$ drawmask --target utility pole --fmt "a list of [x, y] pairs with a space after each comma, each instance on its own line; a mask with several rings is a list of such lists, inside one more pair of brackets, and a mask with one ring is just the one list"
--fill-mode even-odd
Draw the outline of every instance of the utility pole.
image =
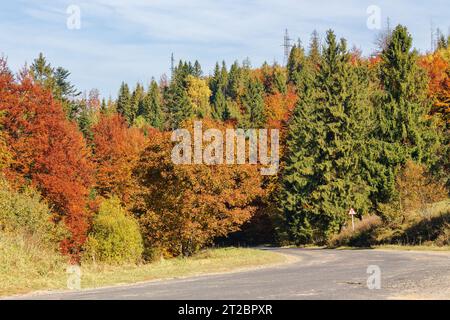
[[285, 67], [287, 65], [289, 58], [290, 51], [292, 47], [291, 42], [292, 39], [289, 38], [288, 29], [285, 29], [284, 41], [282, 47], [284, 47], [284, 60], [283, 62]]

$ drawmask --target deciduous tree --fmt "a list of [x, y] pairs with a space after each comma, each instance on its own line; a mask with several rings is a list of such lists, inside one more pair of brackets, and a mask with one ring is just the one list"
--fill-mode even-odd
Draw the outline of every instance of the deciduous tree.
[[94, 160], [97, 168], [96, 172], [96, 188], [98, 195], [107, 198], [114, 196], [119, 197], [124, 204], [128, 204], [129, 199], [135, 185], [132, 179], [132, 171], [136, 163], [139, 159], [139, 154], [144, 148], [146, 140], [141, 130], [133, 127], [129, 128], [123, 117], [117, 114], [111, 115], [102, 115], [97, 125], [93, 127]]
[[[173, 163], [171, 159], [171, 153], [174, 146], [170, 139], [170, 133], [159, 133], [152, 136], [150, 144], [143, 153], [140, 160], [135, 168], [135, 177], [140, 184], [134, 196], [134, 204], [133, 212], [139, 216], [147, 248], [160, 248], [167, 254], [172, 256], [189, 255], [212, 241], [216, 237], [225, 236], [230, 232], [235, 231], [254, 214], [255, 207], [251, 204], [261, 193], [261, 178], [257, 166], [247, 165], [231, 165], [221, 164], [210, 166], [202, 164], [196, 165], [178, 165]], [[217, 123], [203, 121], [204, 129], [211, 128], [226, 129]]]
[[90, 152], [86, 146], [82, 135], [77, 129], [76, 125], [66, 120], [61, 104], [54, 100], [50, 91], [35, 83], [27, 72], [23, 72], [19, 81], [16, 81], [7, 67], [3, 60], [0, 69], [0, 111], [4, 113], [2, 124], [6, 135], [6, 140], [12, 156], [12, 163], [7, 172], [7, 176], [18, 185], [29, 183], [37, 188], [50, 203], [58, 219], [64, 220], [71, 236], [62, 243], [63, 251], [79, 258], [81, 246], [85, 240], [88, 227], [89, 212], [86, 207], [86, 203], [92, 181], [93, 167], [90, 161]]

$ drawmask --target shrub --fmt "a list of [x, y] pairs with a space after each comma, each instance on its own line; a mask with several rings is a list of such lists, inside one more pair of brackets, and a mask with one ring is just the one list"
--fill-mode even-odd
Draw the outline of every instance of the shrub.
[[446, 223], [436, 240], [436, 245], [439, 246], [446, 246], [450, 245], [450, 223]]
[[52, 213], [47, 203], [41, 200], [41, 196], [37, 192], [32, 189], [28, 189], [21, 193], [14, 191], [10, 186], [6, 180], [0, 177], [0, 232], [17, 235], [22, 235], [36, 239], [48, 246], [56, 247], [59, 242], [63, 239], [67, 232], [62, 225], [54, 222]]
[[125, 211], [122, 207], [119, 199], [115, 197], [105, 200], [100, 205], [98, 214], [94, 217], [92, 228], [85, 246], [85, 260], [90, 259], [101, 262], [114, 264], [129, 263], [136, 263], [140, 261], [143, 251], [143, 243], [138, 224], [136, 220]]
[[332, 237], [328, 242], [328, 246], [332, 247], [347, 246], [365, 247], [369, 247], [377, 241], [376, 236], [377, 238], [378, 229], [382, 224], [381, 219], [377, 216], [369, 216], [363, 217], [363, 219], [355, 223], [355, 231], [353, 231], [351, 227], [347, 227], [343, 229], [340, 233]]
[[46, 289], [58, 287], [65, 283], [66, 277], [65, 272], [68, 262], [67, 257], [63, 256], [59, 252], [56, 245], [52, 246], [44, 243], [39, 239], [15, 232], [13, 233], [0, 232], [0, 295], [7, 294], [11, 294], [11, 290], [18, 290], [21, 292], [26, 292], [40, 288], [46, 288]]
[[412, 245], [421, 245], [427, 243], [434, 243], [439, 246], [447, 245], [450, 233], [449, 229], [450, 221], [450, 211], [436, 214], [429, 218], [422, 219], [406, 227], [403, 234], [393, 239], [394, 241]]
[[14, 191], [4, 179], [0, 177], [0, 294], [5, 293], [12, 287], [19, 288], [25, 292], [41, 286], [51, 285], [50, 281], [56, 274], [59, 280], [63, 279], [65, 270], [68, 260], [59, 253], [59, 242], [66, 236], [67, 232], [62, 225], [52, 221], [52, 212], [46, 203], [42, 201], [40, 195], [35, 191], [30, 189], [23, 192]]

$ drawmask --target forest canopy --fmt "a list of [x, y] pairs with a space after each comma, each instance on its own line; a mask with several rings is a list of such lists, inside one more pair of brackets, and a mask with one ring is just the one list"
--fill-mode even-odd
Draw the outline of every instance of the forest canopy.
[[[306, 49], [299, 43], [291, 48], [287, 65], [266, 64], [254, 69], [248, 60], [227, 66], [225, 62], [217, 63], [211, 75], [205, 75], [199, 62], [179, 61], [171, 76], [132, 86], [122, 81], [117, 98], [101, 99], [98, 89], [82, 94], [70, 81], [70, 72], [62, 67], [54, 67], [42, 53], [30, 66], [15, 75], [8, 67], [6, 58], [0, 59], [0, 160], [2, 193], [32, 197], [33, 203], [41, 201], [49, 225], [64, 229], [57, 241], [61, 252], [75, 261], [95, 257], [116, 263], [154, 259], [161, 256], [188, 256], [209, 245], [226, 241], [281, 244], [326, 244], [349, 225], [349, 209], [354, 209], [359, 220], [371, 214], [379, 217], [384, 227], [397, 232], [409, 217], [408, 212], [447, 197], [449, 185], [450, 46], [449, 39], [441, 38], [434, 52], [421, 54], [412, 47], [412, 36], [406, 27], [399, 25], [389, 33], [380, 51], [369, 57], [362, 56], [358, 50], [349, 50], [347, 42], [329, 29], [322, 42], [315, 31]], [[258, 165], [203, 164], [177, 165], [170, 160], [174, 143], [170, 138], [172, 131], [179, 128], [192, 129], [194, 121], [201, 121], [205, 127], [224, 131], [228, 128], [280, 130], [280, 170], [276, 176], [261, 176]], [[6, 222], [0, 219], [0, 232], [12, 231], [2, 225]], [[130, 245], [111, 245], [111, 241]]]

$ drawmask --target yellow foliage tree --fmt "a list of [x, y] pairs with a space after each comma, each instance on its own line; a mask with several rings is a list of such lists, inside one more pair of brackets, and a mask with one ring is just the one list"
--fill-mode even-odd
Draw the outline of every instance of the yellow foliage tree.
[[403, 169], [397, 178], [397, 185], [399, 193], [400, 207], [403, 223], [414, 212], [419, 213], [422, 217], [430, 218], [429, 214], [431, 211], [429, 210], [431, 205], [436, 202], [445, 199], [447, 195], [445, 188], [437, 182], [433, 181], [426, 171], [424, 166], [408, 161]]
[[190, 103], [193, 105], [193, 109], [197, 116], [204, 118], [210, 117], [211, 113], [211, 108], [209, 103], [211, 94], [211, 91], [206, 81], [202, 79], [189, 75], [187, 78], [187, 91]]

